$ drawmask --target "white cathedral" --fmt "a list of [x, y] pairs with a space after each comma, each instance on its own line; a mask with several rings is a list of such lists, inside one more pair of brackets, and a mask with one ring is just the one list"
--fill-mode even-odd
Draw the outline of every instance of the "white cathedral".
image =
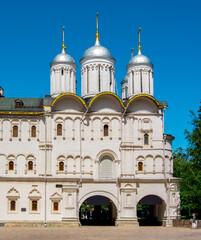
[[[160, 225], [171, 226], [172, 220], [180, 217], [180, 200], [178, 184], [178, 179], [173, 177], [172, 141], [174, 137], [164, 133], [164, 113], [168, 103], [153, 98], [153, 66], [149, 58], [141, 54], [140, 35], [140, 29], [138, 52], [136, 56], [132, 55], [127, 67], [127, 74], [122, 82], [122, 100], [115, 92], [115, 60], [111, 52], [100, 44], [98, 30], [97, 29], [95, 45], [87, 49], [80, 60], [81, 68], [81, 97], [76, 94], [76, 64], [73, 58], [66, 53], [66, 48], [64, 44], [64, 30], [62, 52], [55, 57], [50, 65], [50, 77], [51, 93], [43, 98], [10, 98], [4, 97], [3, 88], [0, 89], [0, 216], [0, 223], [7, 225], [46, 225], [53, 226], [78, 225], [84, 223], [81, 205], [93, 206], [93, 213], [88, 214], [88, 223], [95, 219], [96, 223], [101, 223], [121, 225], [139, 225], [140, 220], [145, 214]], [[102, 214], [103, 209], [99, 206], [108, 206], [108, 218], [104, 218]], [[139, 203], [141, 207], [148, 206], [149, 211], [139, 213]]]

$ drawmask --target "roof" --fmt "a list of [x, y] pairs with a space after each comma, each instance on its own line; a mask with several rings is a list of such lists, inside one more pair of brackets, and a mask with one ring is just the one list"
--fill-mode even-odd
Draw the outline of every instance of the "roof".
[[[6, 98], [2, 97], [1, 99], [0, 97], [0, 109], [1, 113], [2, 111], [23, 112], [41, 112], [43, 109], [43, 98]], [[16, 107], [16, 100], [21, 101], [22, 101], [23, 105], [19, 107]]]
[[[1, 97], [0, 100], [0, 114], [4, 113], [5, 115], [8, 111], [11, 114], [20, 114], [20, 113], [24, 114], [29, 113], [38, 114], [43, 112], [43, 107], [46, 106], [51, 106], [53, 102], [57, 99], [61, 97], [61, 95], [56, 98], [52, 98], [50, 95], [46, 95], [45, 98], [11, 98]], [[99, 95], [108, 94], [114, 95], [115, 97], [119, 99], [122, 105], [127, 106], [127, 103], [131, 100], [129, 99], [123, 103], [121, 99], [115, 94], [113, 94], [109, 92], [104, 92], [96, 95], [95, 97], [86, 99], [84, 100], [77, 95], [75, 94], [62, 94], [65, 95], [73, 95], [79, 97], [80, 101], [81, 99], [83, 103], [86, 103], [83, 105], [90, 107], [91, 102], [99, 96]], [[158, 102], [161, 107], [168, 108], [168, 105], [166, 101], [158, 101]], [[16, 106], [16, 101], [20, 102], [21, 101], [23, 102], [22, 106]]]
[[[166, 108], [168, 108], [168, 105], [166, 101], [157, 101], [161, 107]], [[129, 99], [128, 99], [122, 103], [124, 103], [124, 106], [127, 106], [128, 102], [133, 98]], [[144, 96], [149, 96], [149, 95], [144, 94]], [[135, 95], [137, 96], [141, 96], [139, 95]], [[143, 98], [143, 95], [140, 95], [142, 96]], [[153, 99], [155, 99], [154, 97]]]

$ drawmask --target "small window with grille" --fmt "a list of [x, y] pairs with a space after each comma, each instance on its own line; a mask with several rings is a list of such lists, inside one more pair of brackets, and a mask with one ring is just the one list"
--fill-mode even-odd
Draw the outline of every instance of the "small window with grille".
[[18, 126], [14, 125], [16, 126], [13, 126], [13, 137], [18, 137]]
[[109, 127], [106, 123], [104, 126], [104, 136], [109, 136]]
[[33, 161], [29, 161], [28, 164], [28, 171], [32, 171], [33, 169]]
[[59, 210], [59, 203], [58, 202], [54, 202], [53, 205], [53, 210], [54, 212], [58, 212]]
[[144, 145], [149, 145], [149, 135], [148, 134], [144, 134]]
[[62, 124], [57, 124], [57, 136], [62, 136]]
[[8, 166], [8, 170], [10, 171], [14, 170], [14, 162], [13, 161], [9, 161]]
[[59, 162], [59, 171], [64, 171], [64, 162]]
[[34, 211], [38, 211], [38, 201], [34, 200], [31, 202], [31, 210]]
[[138, 164], [138, 171], [143, 171], [143, 164], [144, 163], [140, 162]]
[[10, 211], [15, 211], [16, 209], [16, 201], [12, 200], [10, 202]]
[[36, 126], [32, 126], [31, 129], [31, 137], [36, 137]]

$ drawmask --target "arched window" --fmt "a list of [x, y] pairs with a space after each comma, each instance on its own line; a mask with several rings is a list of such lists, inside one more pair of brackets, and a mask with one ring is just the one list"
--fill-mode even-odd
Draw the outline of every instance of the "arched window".
[[18, 126], [14, 125], [16, 126], [13, 126], [13, 137], [18, 137]]
[[13, 161], [9, 161], [8, 168], [10, 170], [14, 170], [14, 162]]
[[144, 163], [140, 162], [138, 164], [138, 171], [143, 171], [143, 164]]
[[12, 200], [11, 202], [10, 200], [10, 211], [15, 211], [16, 209], [16, 201]]
[[109, 128], [107, 124], [105, 124], [104, 127], [104, 136], [108, 136], [109, 134]]
[[59, 203], [58, 202], [54, 202], [53, 205], [53, 211], [58, 211], [59, 209]]
[[62, 124], [57, 124], [57, 136], [62, 136]]
[[144, 134], [144, 145], [148, 145], [149, 143], [149, 135], [148, 134]]
[[31, 171], [33, 170], [33, 163], [34, 162], [30, 161], [28, 163], [28, 170]]
[[36, 137], [36, 126], [32, 126], [31, 129], [31, 137]]
[[59, 162], [59, 171], [64, 171], [64, 162]]
[[100, 164], [100, 177], [103, 178], [112, 178], [113, 172], [113, 162], [111, 158], [107, 156], [106, 156], [102, 158]]
[[31, 202], [31, 210], [34, 211], [38, 211], [38, 202], [35, 200]]

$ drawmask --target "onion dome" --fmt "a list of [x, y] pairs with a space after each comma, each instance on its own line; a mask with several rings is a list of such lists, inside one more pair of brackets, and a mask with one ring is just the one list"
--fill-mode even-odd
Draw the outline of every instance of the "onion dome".
[[97, 14], [97, 27], [96, 38], [95, 45], [87, 49], [84, 53], [80, 61], [81, 61], [86, 58], [107, 58], [111, 59], [115, 61], [115, 59], [113, 57], [111, 52], [106, 48], [100, 45], [99, 39], [98, 26], [98, 12]]
[[129, 64], [140, 65], [150, 65], [152, 68], [153, 66], [150, 60], [147, 56], [141, 54], [141, 50], [139, 50], [137, 55], [131, 58], [129, 62]]
[[121, 82], [121, 86], [122, 85], [126, 83], [128, 83], [128, 76], [126, 74], [125, 76]]
[[99, 38], [96, 38], [96, 41], [94, 46], [90, 48], [87, 49], [84, 53], [81, 60], [85, 58], [97, 58], [95, 57], [107, 58], [114, 59], [111, 52], [106, 48], [100, 45]]
[[57, 64], [71, 64], [76, 65], [74, 59], [68, 54], [66, 54], [66, 47], [64, 43], [64, 27], [63, 29], [63, 37], [62, 52], [56, 56], [55, 56], [53, 60], [50, 64], [50, 68], [51, 67]]
[[59, 63], [65, 63], [63, 64], [67, 63], [71, 63], [75, 64], [75, 61], [74, 60], [70, 55], [66, 54], [66, 50], [64, 49], [62, 49], [62, 53], [61, 53], [54, 57], [53, 61], [51, 62], [50, 66], [52, 66]]
[[131, 58], [129, 62], [129, 65], [147, 65], [153, 68], [153, 65], [150, 60], [147, 56], [141, 54], [141, 49], [140, 38], [140, 34], [141, 28], [139, 28], [139, 33], [138, 31], [139, 36], [139, 40], [138, 53], [136, 56], [133, 56], [133, 50], [132, 48], [132, 53]]

